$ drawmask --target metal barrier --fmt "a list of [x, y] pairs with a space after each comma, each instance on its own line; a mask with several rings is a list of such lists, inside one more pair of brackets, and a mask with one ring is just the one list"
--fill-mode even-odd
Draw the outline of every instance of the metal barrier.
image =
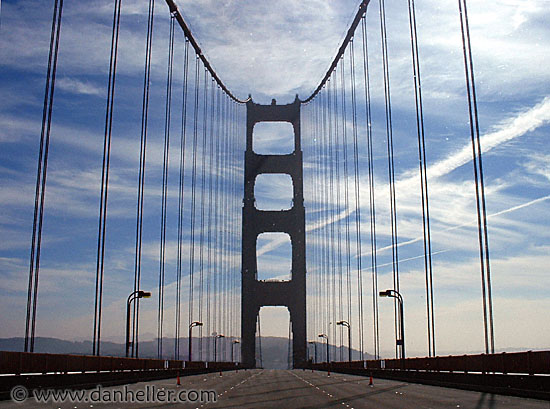
[[550, 351], [529, 351], [525, 352], [490, 354], [428, 357], [418, 358], [375, 360], [343, 362], [312, 364], [310, 368], [323, 370], [356, 369], [424, 371], [444, 372], [485, 373], [544, 375], [550, 374]]
[[14, 374], [18, 375], [25, 374], [68, 373], [134, 371], [175, 370], [180, 369], [207, 370], [223, 370], [240, 369], [239, 364], [230, 362], [196, 362], [139, 358], [130, 358], [99, 356], [60, 354], [13, 352], [8, 351], [0, 351], [0, 374]]

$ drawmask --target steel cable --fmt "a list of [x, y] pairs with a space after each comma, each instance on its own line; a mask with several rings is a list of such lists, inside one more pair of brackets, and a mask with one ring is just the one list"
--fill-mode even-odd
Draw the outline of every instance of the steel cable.
[[494, 334], [490, 264], [487, 222], [481, 146], [480, 142], [478, 113], [474, 71], [471, 47], [466, 0], [458, 0], [459, 8], [465, 73], [468, 102], [468, 107], [475, 183], [479, 249], [480, 257], [480, 265], [482, 280], [482, 289], [485, 347], [486, 353], [494, 353]]
[[[141, 120], [140, 160], [136, 212], [136, 227], [135, 250], [134, 275], [134, 293], [140, 289], [142, 244], [144, 192], [145, 178], [146, 155], [148, 120], [150, 82], [151, 60], [153, 33], [154, 13], [154, 0], [149, 0], [148, 20], [145, 55], [143, 92]], [[131, 346], [132, 356], [138, 357], [139, 339], [139, 309], [140, 299], [136, 298], [133, 307], [132, 342]]]
[[433, 302], [433, 275], [432, 270], [431, 247], [430, 221], [429, 212], [428, 189], [426, 159], [425, 136], [420, 68], [418, 44], [415, 5], [414, 0], [408, 0], [408, 5], [411, 49], [415, 95], [415, 102], [418, 144], [419, 166], [420, 181], [423, 230], [424, 264], [425, 274], [426, 296], [427, 329], [428, 345], [428, 352], [429, 356], [435, 356], [435, 336]]
[[184, 211], [184, 196], [185, 166], [185, 153], [186, 137], [187, 115], [188, 76], [189, 61], [189, 44], [186, 38], [184, 49], [184, 61], [183, 74], [181, 127], [180, 142], [179, 180], [178, 203], [178, 241], [176, 275], [176, 280], [177, 284], [176, 291], [175, 314], [175, 343], [174, 358], [179, 361], [180, 351], [180, 337], [181, 315], [181, 292], [182, 274], [183, 252], [183, 233]]
[[[387, 45], [387, 39], [385, 13], [385, 4], [384, 0], [379, 0], [381, 39], [382, 56], [384, 80], [385, 112], [388, 167], [389, 193], [390, 199], [391, 236], [392, 256], [392, 269], [394, 290], [399, 292], [399, 274], [397, 212], [396, 208], [395, 185], [394, 155], [393, 150], [393, 131], [390, 84], [389, 63]], [[397, 299], [394, 299], [394, 330], [397, 338], [401, 339], [400, 328], [398, 324], [398, 304]], [[398, 346], [396, 342], [396, 358], [398, 353]]]
[[47, 172], [54, 95], [62, 16], [63, 0], [55, 0], [53, 13], [45, 91], [44, 100], [39, 152], [35, 196], [35, 201], [33, 221], [28, 287], [25, 344], [24, 348], [25, 352], [34, 352], [34, 347], [36, 320], [41, 247]]
[[368, 169], [369, 189], [370, 234], [371, 248], [371, 265], [372, 287], [373, 321], [373, 335], [374, 353], [375, 359], [379, 359], [379, 323], [378, 300], [378, 282], [377, 259], [376, 211], [375, 208], [375, 192], [373, 150], [371, 106], [370, 81], [367, 34], [366, 27], [366, 18], [363, 16], [362, 27], [363, 51], [363, 66], [364, 74], [366, 114], [367, 140]]
[[350, 68], [352, 115], [353, 141], [354, 173], [355, 212], [356, 240], [357, 280], [358, 284], [359, 334], [359, 342], [361, 355], [360, 359], [363, 360], [364, 350], [364, 330], [363, 307], [363, 289], [362, 266], [362, 249], [361, 226], [360, 182], [359, 157], [358, 143], [357, 116], [356, 90], [355, 86], [356, 82], [355, 78], [355, 61], [354, 44], [353, 39], [350, 42], [349, 54], [350, 56]]
[[[194, 286], [195, 252], [195, 240], [196, 210], [197, 159], [198, 153], [198, 124], [200, 75], [199, 64], [199, 59], [197, 55], [195, 58], [194, 107], [193, 112], [193, 142], [192, 155], [191, 208], [190, 232], [191, 236], [190, 240], [189, 261], [189, 304], [188, 308], [189, 314], [189, 326], [194, 320], [194, 294], [195, 290]], [[193, 342], [189, 338], [189, 343]]]
[[116, 71], [118, 56], [118, 45], [120, 22], [120, 16], [121, 0], [115, 0], [114, 4], [112, 33], [111, 40], [110, 60], [107, 95], [102, 167], [102, 176], [100, 192], [100, 205], [98, 221], [98, 237], [96, 267], [95, 294], [94, 317], [94, 329], [92, 347], [92, 355], [100, 355], [101, 324], [102, 318], [103, 285], [106, 230], [108, 195], [110, 160], [111, 144], [115, 89]]
[[171, 121], [172, 86], [173, 70], [174, 44], [174, 17], [170, 18], [167, 72], [166, 96], [165, 109], [165, 119], [164, 140], [163, 163], [162, 185], [161, 198], [161, 214], [159, 264], [158, 303], [157, 326], [157, 353], [158, 359], [162, 359], [164, 311], [164, 296], [165, 274], [166, 238], [167, 210], [168, 181], [169, 165], [170, 131]]

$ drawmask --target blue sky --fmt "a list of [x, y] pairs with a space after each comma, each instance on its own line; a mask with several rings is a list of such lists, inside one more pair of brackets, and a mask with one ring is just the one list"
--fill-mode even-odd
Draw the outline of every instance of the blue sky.
[[[497, 348], [544, 348], [550, 346], [550, 327], [548, 323], [550, 242], [548, 211], [550, 200], [550, 71], [550, 14], [545, 1], [468, 1], [484, 156]], [[57, 83], [47, 196], [37, 335], [83, 340], [91, 337], [98, 201], [112, 6], [110, 0], [65, 3]], [[418, 31], [423, 85], [434, 260], [434, 283], [438, 350], [442, 353], [483, 351], [482, 318], [474, 196], [457, 2], [431, 0], [417, 3]], [[243, 99], [250, 93], [258, 103], [291, 102], [296, 94], [305, 99], [317, 85], [333, 58], [356, 11], [357, 1], [250, 1], [179, 1], [178, 5], [205, 54], [229, 89]], [[3, 0], [0, 19], [0, 235], [0, 337], [23, 336], [27, 278], [37, 155], [52, 2]], [[139, 152], [139, 117], [147, 8], [146, 0], [123, 4], [119, 71], [113, 138], [113, 157], [106, 270], [105, 339], [121, 339], [124, 301], [132, 286], [136, 183]], [[406, 1], [387, 3], [388, 44], [393, 110], [402, 291], [406, 299], [407, 347], [409, 354], [426, 355], [422, 259], [421, 220], [413, 87]], [[143, 285], [155, 290], [157, 278], [165, 82], [169, 16], [165, 3], [157, 0], [153, 50], [151, 121], [146, 182], [144, 264], [152, 273], [145, 275]], [[380, 288], [391, 286], [389, 205], [385, 151], [378, 3], [373, 0], [367, 14], [373, 100], [373, 127], [379, 240]], [[275, 276], [286, 274], [285, 249], [275, 237], [261, 240], [258, 248]], [[393, 353], [391, 302], [380, 301], [381, 349], [387, 356]], [[276, 208], [287, 205], [284, 178], [258, 187], [256, 194]], [[361, 181], [364, 275], [368, 278], [368, 186], [365, 160]], [[286, 336], [288, 321], [285, 311], [266, 310], [270, 325], [262, 328], [262, 334]], [[167, 299], [174, 300], [175, 227], [168, 232]], [[175, 226], [177, 198], [177, 149], [172, 150], [169, 218]], [[143, 304], [142, 333], [156, 334], [156, 299]], [[267, 129], [261, 147], [269, 150], [284, 146], [285, 131]], [[366, 308], [366, 351], [371, 351], [370, 310]], [[311, 184], [305, 188], [306, 206], [313, 206]], [[176, 64], [174, 77], [181, 78], [181, 64]], [[182, 56], [181, 34], [175, 56]], [[167, 323], [166, 336], [173, 334], [172, 324]]]

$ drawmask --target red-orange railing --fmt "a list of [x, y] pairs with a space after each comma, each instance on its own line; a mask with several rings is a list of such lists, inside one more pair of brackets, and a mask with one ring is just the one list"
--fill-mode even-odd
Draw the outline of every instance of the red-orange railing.
[[0, 351], [0, 374], [57, 373], [80, 372], [120, 371], [135, 370], [133, 371], [176, 369], [193, 369], [228, 370], [240, 367], [236, 363], [228, 362], [187, 362], [176, 360], [168, 360], [137, 358], [130, 358], [99, 356], [60, 354], [13, 352], [9, 351]]
[[332, 362], [329, 367], [326, 363], [312, 364], [312, 368], [325, 369], [330, 368], [334, 370], [343, 369], [377, 369], [400, 370], [431, 371], [460, 372], [499, 373], [506, 374], [510, 373], [527, 374], [550, 374], [550, 351], [529, 351], [509, 353], [468, 355], [454, 356], [446, 356], [399, 359], [376, 360], [343, 362]]

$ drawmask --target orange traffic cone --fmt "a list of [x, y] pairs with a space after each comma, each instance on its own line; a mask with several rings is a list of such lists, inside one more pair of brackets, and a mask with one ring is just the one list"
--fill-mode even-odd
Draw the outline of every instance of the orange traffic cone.
[[372, 375], [371, 374], [369, 381], [369, 386], [374, 386], [373, 379]]
[[177, 376], [177, 386], [181, 386], [180, 378], [179, 373], [178, 371]]
[[220, 369], [220, 373], [219, 376], [222, 377], [222, 371]]
[[330, 370], [328, 370], [328, 377], [330, 377]]

